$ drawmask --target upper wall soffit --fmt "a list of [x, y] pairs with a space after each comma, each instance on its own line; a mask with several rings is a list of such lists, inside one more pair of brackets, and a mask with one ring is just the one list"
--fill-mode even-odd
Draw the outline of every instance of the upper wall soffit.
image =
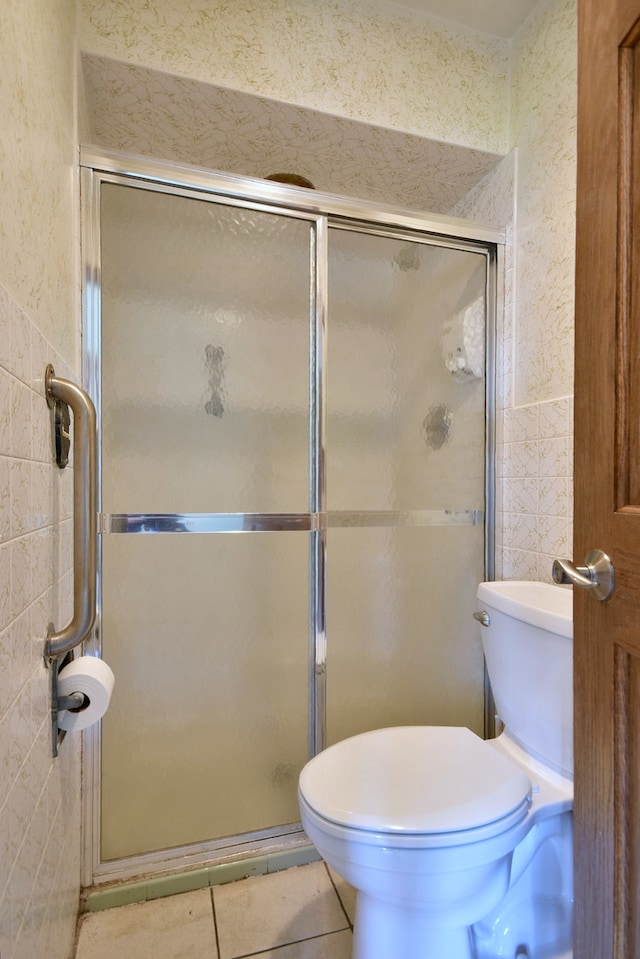
[[397, 5], [417, 10], [481, 31], [509, 39], [513, 36], [541, 0], [393, 0]]

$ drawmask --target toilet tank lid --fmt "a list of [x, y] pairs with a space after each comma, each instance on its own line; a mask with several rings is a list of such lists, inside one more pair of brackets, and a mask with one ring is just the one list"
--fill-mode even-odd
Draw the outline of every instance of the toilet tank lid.
[[461, 831], [487, 825], [507, 816], [520, 806], [531, 793], [531, 782], [520, 768], [465, 727], [412, 726], [382, 729], [360, 734], [329, 747], [307, 763], [300, 776], [300, 792], [308, 804], [323, 817], [339, 824], [380, 832], [401, 833], [429, 833]]
[[480, 583], [477, 590], [477, 599], [483, 607], [490, 607], [521, 621], [568, 638], [573, 637], [573, 593], [571, 588], [533, 581], [501, 581]]

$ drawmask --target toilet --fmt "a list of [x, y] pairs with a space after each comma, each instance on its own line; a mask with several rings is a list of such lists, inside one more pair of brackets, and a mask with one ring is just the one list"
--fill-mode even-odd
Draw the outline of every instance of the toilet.
[[298, 797], [303, 828], [327, 863], [357, 890], [353, 959], [571, 959], [573, 758], [572, 745], [572, 589], [535, 582], [481, 582], [477, 590], [479, 627], [498, 716], [504, 727], [497, 739], [485, 741], [465, 727], [409, 726], [372, 730], [332, 745], [309, 761], [300, 774]]

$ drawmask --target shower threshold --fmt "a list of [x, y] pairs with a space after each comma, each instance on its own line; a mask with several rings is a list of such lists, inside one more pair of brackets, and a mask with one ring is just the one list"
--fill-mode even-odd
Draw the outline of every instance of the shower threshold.
[[82, 902], [83, 911], [95, 911], [135, 902], [139, 902], [273, 872], [319, 860], [320, 855], [299, 826], [295, 831], [270, 837], [255, 837], [239, 842], [240, 836], [210, 844], [199, 844], [101, 864], [95, 871], [93, 884], [83, 889]]

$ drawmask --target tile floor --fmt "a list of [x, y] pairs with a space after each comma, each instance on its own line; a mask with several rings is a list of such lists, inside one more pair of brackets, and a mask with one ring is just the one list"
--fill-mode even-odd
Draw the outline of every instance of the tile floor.
[[350, 959], [355, 898], [354, 890], [320, 861], [308, 865], [164, 898], [87, 914], [81, 921], [75, 959], [238, 959], [257, 956], [267, 959]]

